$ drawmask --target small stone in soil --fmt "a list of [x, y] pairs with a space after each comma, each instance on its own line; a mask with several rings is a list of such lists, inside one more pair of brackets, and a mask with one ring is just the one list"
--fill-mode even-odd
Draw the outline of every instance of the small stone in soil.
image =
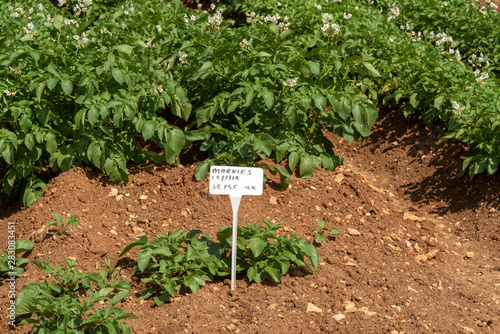
[[314, 312], [319, 313], [323, 312], [321, 308], [318, 307], [311, 303], [308, 303], [307, 306], [307, 310], [305, 311], [310, 312]]
[[423, 218], [421, 218], [417, 216], [407, 212], [405, 212], [403, 218], [406, 220], [419, 221], [426, 220]]
[[350, 261], [346, 263], [347, 266], [356, 267], [357, 265], [355, 262], [351, 261]]
[[352, 228], [348, 228], [348, 234], [351, 235], [360, 235], [360, 232], [357, 230]]
[[367, 307], [363, 307], [355, 311], [357, 312], [364, 313], [366, 316], [371, 317], [377, 314], [378, 313], [369, 311]]
[[355, 304], [351, 301], [346, 301], [344, 304], [345, 311], [348, 313], [352, 313], [356, 311], [356, 309]]
[[435, 257], [439, 252], [437, 249], [434, 249], [430, 251], [427, 254], [427, 259], [429, 259], [429, 260]]
[[426, 262], [428, 259], [426, 254], [423, 254], [415, 256], [415, 260], [420, 263], [421, 262]]
[[337, 314], [332, 317], [337, 321], [340, 321], [346, 318], [347, 317], [343, 314]]
[[143, 230], [145, 229], [135, 226], [133, 226], [132, 229], [134, 234], [139, 234], [145, 231]]
[[474, 258], [475, 254], [475, 253], [471, 251], [466, 253], [466, 257], [467, 259], [471, 259]]
[[114, 188], [111, 188], [111, 189], [108, 195], [110, 197], [114, 197], [118, 195], [118, 189]]
[[394, 233], [391, 233], [390, 236], [391, 239], [395, 241], [400, 241], [401, 239], [399, 236]]
[[275, 310], [278, 305], [277, 303], [273, 303], [269, 305], [267, 309], [268, 310]]

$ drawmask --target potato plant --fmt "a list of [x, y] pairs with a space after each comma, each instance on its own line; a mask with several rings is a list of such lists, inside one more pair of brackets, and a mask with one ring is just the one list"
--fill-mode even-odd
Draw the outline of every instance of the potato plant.
[[[119, 1], [68, 1], [59, 7], [31, 0], [0, 3], [0, 132], [1, 188], [4, 195], [17, 194], [24, 206], [32, 204], [42, 195], [51, 177], [74, 166], [86, 166], [100, 170], [116, 183], [128, 182], [128, 163], [177, 163], [182, 151], [196, 141], [210, 157], [197, 165], [195, 177], [203, 180], [211, 164], [253, 165], [266, 158], [287, 162], [287, 169], [274, 168], [286, 189], [290, 173], [297, 169], [301, 177], [312, 177], [316, 166], [331, 170], [343, 162], [323, 135], [325, 130], [351, 141], [368, 138], [381, 105], [404, 103], [406, 115], [417, 112], [428, 126], [440, 125], [446, 137], [470, 143], [469, 158], [460, 165], [472, 176], [481, 172], [496, 173], [500, 159], [498, 87], [498, 16], [491, 8], [456, 0], [445, 2], [406, 0], [392, 2], [370, 0], [317, 2], [310, 0], [276, 2], [272, 0], [227, 2], [187, 9], [179, 0]], [[142, 150], [146, 140], [164, 149], [161, 154]], [[273, 169], [263, 162], [261, 167]]]
[[[332, 74], [321, 64], [336, 61], [337, 72], [341, 61], [349, 56], [337, 53], [331, 39], [321, 34], [310, 39], [298, 38], [294, 29], [281, 19], [236, 28], [233, 21], [223, 19], [222, 8], [186, 9], [178, 0], [156, 5], [157, 0], [110, 6], [105, 10], [95, 1], [79, 15], [68, 13], [68, 7], [38, 6], [32, 1], [0, 5], [3, 25], [2, 48], [8, 51], [0, 55], [1, 77], [0, 153], [7, 166], [2, 179], [2, 188], [5, 195], [19, 189], [24, 205], [30, 205], [42, 194], [47, 180], [55, 173], [76, 166], [92, 166], [101, 170], [115, 183], [127, 183], [127, 162], [143, 163], [147, 161], [176, 163], [180, 152], [194, 141], [202, 141], [202, 150], [209, 150], [211, 157], [198, 167], [196, 177], [202, 179], [211, 164], [235, 164], [252, 165], [258, 159], [271, 157], [279, 161], [291, 155], [289, 166], [292, 171], [297, 166], [302, 177], [310, 177], [317, 165], [331, 170], [342, 162], [334, 153], [332, 145], [324, 140], [322, 127], [352, 140], [367, 137], [377, 116], [376, 104], [358, 88], [347, 86], [349, 73], [376, 78], [379, 73], [372, 67], [370, 57], [351, 57], [353, 65], [342, 69], [342, 77]], [[143, 151], [138, 144], [148, 139], [164, 149], [161, 155]], [[343, 104], [338, 113], [326, 107], [333, 102]], [[286, 181], [290, 173], [279, 168], [282, 179]], [[309, 47], [321, 51], [310, 54]]]
[[[19, 324], [34, 324], [29, 333], [131, 333], [131, 328], [123, 319], [137, 318], [134, 314], [125, 312], [115, 305], [131, 294], [130, 285], [124, 281], [115, 279], [112, 272], [102, 269], [99, 274], [84, 272], [74, 269], [77, 265], [75, 261], [69, 259], [65, 259], [68, 267], [57, 266], [53, 267], [47, 263], [36, 260], [31, 262], [37, 266], [52, 277], [57, 282], [47, 281], [39, 283], [32, 283], [23, 287], [16, 299], [16, 316], [32, 315], [22, 320]], [[98, 307], [105, 303], [112, 306]]]
[[[183, 288], [188, 288], [192, 293], [197, 293], [201, 286], [217, 277], [221, 277], [231, 274], [231, 241], [232, 227], [222, 227], [217, 234], [218, 243], [199, 230], [193, 230], [186, 232], [183, 228], [167, 234], [155, 234], [157, 240], [149, 241], [145, 236], [132, 242], [123, 249], [119, 256], [123, 256], [136, 246], [141, 246], [138, 253], [137, 266], [132, 272], [141, 277], [142, 282], [150, 286], [141, 293], [140, 299], [153, 298], [158, 307], [167, 301]], [[281, 282], [281, 276], [286, 274], [292, 265], [308, 268], [312, 270], [317, 268], [319, 261], [318, 251], [308, 240], [292, 235], [288, 237], [277, 235], [275, 231], [282, 227], [265, 219], [265, 225], [259, 225], [252, 223], [238, 229], [237, 246], [237, 272], [246, 272], [249, 281], [261, 282], [269, 277], [277, 282]], [[309, 259], [311, 267], [305, 262], [305, 258]]]
[[78, 220], [76, 215], [74, 215], [68, 218], [66, 222], [65, 222], [63, 218], [60, 214], [56, 213], [53, 213], [54, 219], [55, 217], [57, 221], [51, 221], [47, 223], [47, 226], [55, 226], [60, 234], [69, 234], [69, 229], [65, 228], [69, 225], [77, 226], [80, 224]]

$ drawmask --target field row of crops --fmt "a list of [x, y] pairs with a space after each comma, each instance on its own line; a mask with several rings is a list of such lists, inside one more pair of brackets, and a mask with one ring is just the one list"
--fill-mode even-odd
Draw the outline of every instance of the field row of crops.
[[[209, 158], [197, 165], [196, 177], [203, 180], [211, 164], [251, 165], [267, 157], [280, 161], [287, 159], [288, 170], [262, 163], [258, 165], [280, 175], [283, 188], [288, 185], [290, 173], [297, 168], [302, 177], [311, 177], [316, 166], [332, 170], [343, 162], [323, 133], [325, 129], [350, 141], [368, 138], [381, 106], [404, 102], [406, 115], [417, 112], [429, 126], [438, 125], [443, 129], [443, 139], [454, 139], [468, 143], [470, 156], [461, 163], [461, 172], [494, 174], [500, 160], [500, 88], [497, 81], [500, 41], [499, 19], [493, 4], [484, 6], [460, 0], [442, 2], [409, 0], [390, 2], [373, 0], [363, 1], [231, 1], [188, 9], [179, 1], [152, 0], [148, 1], [76, 0], [59, 1], [61, 9], [43, 1], [4, 1], [0, 5], [0, 158], [2, 190], [5, 195], [19, 195], [23, 204], [29, 206], [41, 196], [51, 175], [75, 166], [91, 166], [99, 169], [117, 183], [128, 181], [127, 162], [178, 162], [180, 153], [194, 142], [201, 142], [200, 150], [209, 152]], [[150, 140], [163, 149], [163, 154], [144, 151], [138, 143]]]

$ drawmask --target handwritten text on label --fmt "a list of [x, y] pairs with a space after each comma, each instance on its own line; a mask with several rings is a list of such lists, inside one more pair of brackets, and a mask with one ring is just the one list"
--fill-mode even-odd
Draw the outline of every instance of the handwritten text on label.
[[261, 195], [263, 188], [263, 171], [261, 168], [222, 166], [212, 166], [210, 170], [210, 185], [209, 189], [211, 194], [227, 194], [232, 196], [251, 195]]

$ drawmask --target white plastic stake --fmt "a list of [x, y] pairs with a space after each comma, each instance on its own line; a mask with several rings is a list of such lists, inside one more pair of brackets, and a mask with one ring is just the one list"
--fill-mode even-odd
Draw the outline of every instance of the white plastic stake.
[[242, 196], [234, 197], [230, 197], [233, 213], [232, 239], [232, 251], [231, 274], [231, 290], [235, 290], [236, 284], [236, 270], [237, 248], [237, 230], [238, 224], [237, 219], [239, 206], [241, 201]]
[[245, 167], [219, 166], [212, 166], [210, 170], [210, 179], [209, 192], [212, 194], [225, 194], [230, 196], [233, 213], [232, 240], [231, 284], [231, 289], [235, 291], [236, 283], [236, 269], [237, 247], [237, 229], [238, 225], [237, 218], [242, 195], [262, 195], [263, 189], [263, 171], [261, 168]]

